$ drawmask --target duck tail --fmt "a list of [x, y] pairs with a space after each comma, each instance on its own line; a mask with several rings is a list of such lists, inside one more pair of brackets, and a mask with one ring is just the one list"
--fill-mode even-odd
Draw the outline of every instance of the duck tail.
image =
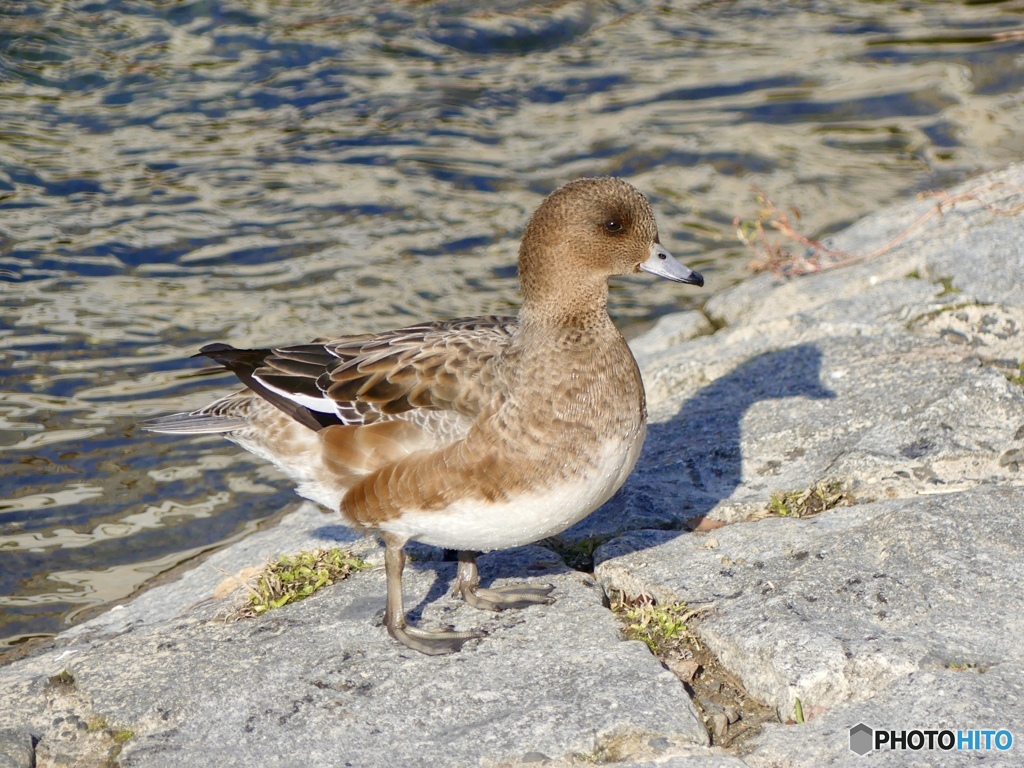
[[249, 426], [249, 422], [242, 418], [235, 416], [227, 416], [197, 411], [195, 412], [173, 414], [141, 422], [138, 427], [148, 431], [171, 434], [220, 434], [232, 432]]
[[256, 377], [256, 373], [264, 364], [265, 359], [275, 352], [270, 349], [239, 349], [222, 343], [204, 345], [194, 357], [206, 357], [221, 365], [224, 369], [233, 373], [249, 390], [276, 407], [297, 422], [314, 431], [318, 431], [328, 424], [337, 423], [337, 419], [332, 416], [321, 416], [285, 394], [269, 387]]

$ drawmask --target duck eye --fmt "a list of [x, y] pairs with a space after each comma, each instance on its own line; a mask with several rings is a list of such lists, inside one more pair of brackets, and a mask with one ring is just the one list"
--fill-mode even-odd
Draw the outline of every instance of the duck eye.
[[615, 218], [613, 218], [606, 221], [604, 226], [606, 230], [610, 233], [617, 233], [623, 230], [623, 226], [621, 221]]

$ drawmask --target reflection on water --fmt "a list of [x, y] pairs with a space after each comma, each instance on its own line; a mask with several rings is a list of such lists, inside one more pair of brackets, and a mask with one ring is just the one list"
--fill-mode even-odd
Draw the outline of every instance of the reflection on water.
[[246, 345], [384, 328], [428, 317], [514, 311], [516, 237], [542, 196], [571, 177], [600, 174], [626, 176], [652, 198], [666, 245], [708, 278], [704, 293], [637, 277], [618, 281], [610, 301], [619, 323], [634, 329], [661, 313], [691, 306], [743, 276], [746, 257], [731, 234], [733, 216], [752, 217], [751, 182], [802, 213], [805, 232], [827, 233], [895, 198], [1024, 156], [1024, 51], [1022, 2], [635, 2], [552, 1], [369, 3], [364, 0], [223, 0], [48, 3], [24, 0], [0, 7], [0, 403], [0, 639], [54, 632], [82, 608], [124, 597], [161, 570], [244, 532], [294, 498], [275, 472], [218, 438], [143, 435], [133, 426], [140, 418], [204, 404], [225, 379], [185, 379], [188, 355], [209, 339]]

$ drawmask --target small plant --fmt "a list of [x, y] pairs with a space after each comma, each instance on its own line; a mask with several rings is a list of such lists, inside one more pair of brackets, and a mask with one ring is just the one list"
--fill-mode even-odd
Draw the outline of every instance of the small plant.
[[[822, 255], [844, 261], [854, 258], [847, 254], [829, 249], [821, 243], [806, 237], [798, 232], [790, 217], [800, 220], [801, 215], [798, 209], [792, 208], [787, 212], [779, 208], [761, 189], [753, 186], [760, 207], [756, 221], [742, 221], [737, 217], [733, 222], [737, 238], [755, 254], [756, 258], [747, 265], [750, 270], [756, 272], [769, 271], [779, 276], [791, 276], [820, 271], [825, 268], [821, 260]], [[796, 252], [779, 241], [768, 236], [768, 229], [780, 232], [784, 237], [800, 244], [806, 250], [806, 254]]]
[[625, 624], [623, 632], [627, 638], [643, 641], [656, 656], [663, 656], [682, 642], [686, 630], [686, 620], [693, 614], [684, 603], [657, 604], [651, 597], [643, 596], [630, 602], [620, 597], [611, 607]]
[[823, 481], [807, 489], [774, 493], [770, 498], [766, 508], [767, 513], [778, 516], [804, 518], [813, 516], [834, 508], [853, 504], [853, 497], [841, 489], [840, 484], [834, 481]]
[[75, 679], [71, 672], [66, 668], [59, 673], [48, 678], [47, 681], [51, 687], [63, 689], [69, 689], [74, 687], [75, 683]]
[[239, 617], [253, 617], [307, 597], [323, 587], [345, 579], [353, 572], [364, 570], [370, 566], [358, 557], [337, 548], [327, 550], [317, 549], [300, 552], [291, 556], [281, 556], [278, 561], [269, 563], [251, 584], [246, 584], [249, 594], [249, 601], [238, 612]]
[[124, 744], [134, 737], [134, 732], [129, 729], [123, 729], [113, 732], [113, 740], [118, 744]]
[[793, 719], [797, 724], [801, 724], [805, 722], [803, 710], [802, 703], [798, 697], [794, 701], [794, 712]]

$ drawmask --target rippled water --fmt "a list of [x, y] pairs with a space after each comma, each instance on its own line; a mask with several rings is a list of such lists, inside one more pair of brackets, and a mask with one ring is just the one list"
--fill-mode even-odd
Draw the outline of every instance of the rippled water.
[[808, 234], [829, 232], [894, 199], [1024, 157], [1024, 2], [527, 2], [335, 2], [307, 0], [64, 2], [8, 1], [0, 9], [0, 637], [9, 642], [56, 631], [89, 608], [125, 597], [157, 574], [203, 550], [242, 534], [295, 498], [274, 472], [219, 438], [184, 438], [143, 434], [133, 425], [142, 417], [198, 406], [231, 386], [227, 379], [183, 379], [187, 356], [209, 339], [257, 345], [388, 327], [428, 317], [514, 311], [516, 240], [529, 213], [549, 190], [579, 175], [624, 175], [649, 195], [659, 216], [663, 243], [708, 278], [704, 292], [636, 277], [617, 282], [611, 306], [620, 324], [635, 330], [661, 313], [698, 305], [706, 296], [742, 278], [747, 258], [732, 236], [732, 218], [754, 216], [753, 182], [782, 204], [799, 208]]

